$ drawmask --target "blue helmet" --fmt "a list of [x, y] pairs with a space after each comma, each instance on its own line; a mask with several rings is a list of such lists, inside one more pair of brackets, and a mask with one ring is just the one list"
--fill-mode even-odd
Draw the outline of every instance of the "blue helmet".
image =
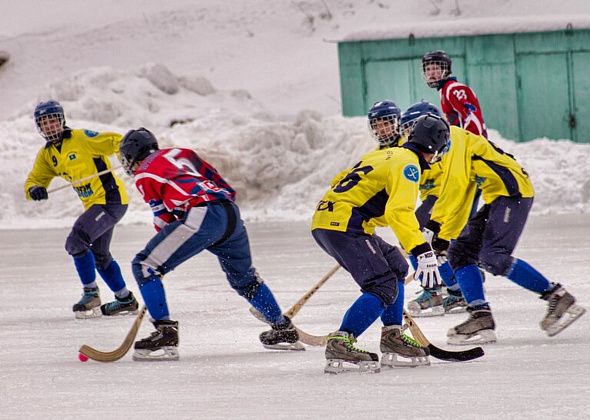
[[368, 124], [372, 137], [377, 140], [381, 147], [388, 147], [393, 146], [399, 141], [400, 135], [400, 126], [399, 124], [401, 113], [400, 109], [393, 101], [385, 100], [374, 103], [368, 113]]
[[423, 115], [429, 114], [429, 113], [437, 116], [442, 118], [442, 114], [438, 107], [433, 104], [426, 101], [422, 101], [412, 105], [401, 114], [400, 124], [402, 133], [408, 133], [411, 129], [415, 123], [416, 119]]
[[60, 103], [54, 100], [49, 100], [45, 102], [41, 102], [35, 107], [34, 114], [34, 118], [37, 129], [47, 142], [55, 143], [61, 141], [63, 137], [63, 133], [65, 129], [65, 116], [63, 108]]
[[[452, 71], [451, 67], [452, 61], [448, 54], [445, 51], [437, 50], [426, 53], [422, 58], [422, 75], [428, 86], [432, 88], [438, 88], [439, 81], [445, 79], [450, 75]], [[428, 73], [436, 68], [441, 71], [437, 76]]]

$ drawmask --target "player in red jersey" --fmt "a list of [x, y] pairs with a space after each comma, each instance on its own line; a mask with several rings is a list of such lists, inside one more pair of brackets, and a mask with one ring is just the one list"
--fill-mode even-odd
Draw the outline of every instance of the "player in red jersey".
[[462, 83], [458, 82], [456, 77], [451, 76], [452, 71], [451, 68], [452, 61], [446, 52], [438, 50], [426, 53], [422, 59], [422, 69], [423, 77], [429, 87], [434, 88], [440, 91], [441, 105], [441, 109], [450, 124], [461, 127], [475, 134], [488, 138], [487, 132], [480, 104], [473, 90], [468, 86]]
[[120, 159], [127, 173], [135, 178], [136, 187], [153, 210], [155, 227], [158, 232], [136, 256], [132, 263], [132, 270], [156, 330], [150, 336], [135, 343], [134, 360], [178, 360], [178, 322], [170, 319], [165, 293], [161, 277], [203, 250], [207, 250], [216, 255], [231, 287], [263, 315], [273, 329], [260, 334], [260, 340], [266, 348], [293, 349], [302, 349], [297, 331], [289, 319], [284, 316], [270, 289], [258, 275], [252, 264], [248, 237], [238, 208], [234, 201], [236, 193], [215, 168], [202, 159], [191, 149], [179, 148], [159, 149], [156, 137], [144, 128], [128, 131], [120, 143]]

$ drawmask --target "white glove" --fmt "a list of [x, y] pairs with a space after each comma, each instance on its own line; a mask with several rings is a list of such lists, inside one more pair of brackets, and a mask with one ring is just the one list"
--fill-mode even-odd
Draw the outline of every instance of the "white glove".
[[415, 278], [420, 280], [423, 288], [433, 288], [439, 286], [441, 278], [438, 268], [437, 259], [433, 251], [428, 251], [417, 256], [417, 261], [418, 265], [414, 277]]
[[435, 232], [427, 228], [423, 228], [422, 232], [425, 239], [428, 243], [428, 244], [432, 244], [433, 239], [435, 235]]

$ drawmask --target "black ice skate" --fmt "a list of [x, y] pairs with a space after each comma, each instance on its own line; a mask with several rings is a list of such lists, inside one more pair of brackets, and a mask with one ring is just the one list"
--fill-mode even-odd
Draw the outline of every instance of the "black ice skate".
[[548, 301], [548, 308], [547, 313], [540, 323], [540, 327], [546, 332], [548, 336], [554, 336], [564, 329], [585, 313], [586, 309], [575, 304], [575, 298], [563, 288], [560, 284], [556, 284], [552, 289], [542, 294], [541, 299]]
[[325, 351], [326, 365], [323, 373], [338, 374], [349, 371], [379, 373], [380, 369], [379, 359], [377, 354], [359, 349], [354, 346], [356, 339], [348, 333], [343, 331], [337, 331], [328, 335], [327, 343]]
[[135, 342], [134, 349], [133, 360], [138, 361], [150, 361], [179, 360], [178, 345], [178, 322], [170, 320], [152, 321], [156, 329], [149, 337]]
[[259, 339], [264, 347], [268, 349], [283, 350], [305, 350], [305, 348], [299, 341], [299, 336], [297, 331], [288, 317], [286, 317], [287, 323], [271, 325], [272, 329], [261, 333]]
[[467, 310], [470, 315], [466, 321], [448, 330], [447, 335], [448, 338], [447, 343], [453, 345], [466, 345], [491, 343], [496, 342], [497, 338], [494, 331], [495, 327], [495, 323], [488, 304], [484, 304], [472, 308], [468, 307]]
[[460, 290], [454, 291], [447, 289], [449, 295], [444, 298], [442, 303], [445, 313], [458, 313], [465, 312], [467, 308], [467, 303], [464, 298]]
[[130, 314], [136, 314], [138, 310], [138, 303], [131, 291], [127, 297], [123, 298], [116, 297], [116, 300], [102, 305], [100, 308], [101, 311], [104, 316], [125, 315]]
[[426, 366], [430, 365], [429, 354], [429, 349], [423, 347], [411, 337], [403, 334], [401, 326], [397, 325], [383, 326], [382, 331], [380, 345], [380, 349], [382, 353], [381, 366], [400, 367], [409, 367]]
[[82, 297], [79, 302], [73, 305], [73, 311], [75, 314], [76, 319], [84, 319], [100, 317], [101, 313], [100, 308], [101, 302], [99, 294], [99, 289], [96, 287], [84, 287]]

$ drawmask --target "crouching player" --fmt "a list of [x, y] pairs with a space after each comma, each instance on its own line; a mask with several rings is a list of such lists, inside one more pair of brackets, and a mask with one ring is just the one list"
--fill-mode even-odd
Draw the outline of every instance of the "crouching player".
[[[358, 348], [354, 345], [359, 336], [380, 317], [383, 325], [379, 350], [384, 354], [380, 364], [394, 366], [413, 366], [429, 364], [429, 351], [402, 333], [402, 324], [404, 297], [404, 281], [409, 267], [399, 249], [387, 243], [374, 233], [376, 226], [390, 226], [405, 249], [418, 259], [416, 277], [422, 279], [422, 285], [432, 287], [438, 285], [440, 277], [435, 256], [420, 230], [414, 211], [417, 198], [421, 172], [448, 145], [449, 125], [439, 117], [428, 115], [418, 120], [408, 142], [401, 147], [387, 148], [367, 153], [342, 179], [327, 192], [317, 206], [312, 223], [312, 234], [319, 246], [349, 272], [361, 289], [361, 295], [346, 312], [338, 331], [329, 334], [325, 351], [326, 373], [339, 373], [349, 369], [378, 372], [380, 368], [378, 355]], [[398, 121], [370, 121], [370, 125], [376, 129]]]

